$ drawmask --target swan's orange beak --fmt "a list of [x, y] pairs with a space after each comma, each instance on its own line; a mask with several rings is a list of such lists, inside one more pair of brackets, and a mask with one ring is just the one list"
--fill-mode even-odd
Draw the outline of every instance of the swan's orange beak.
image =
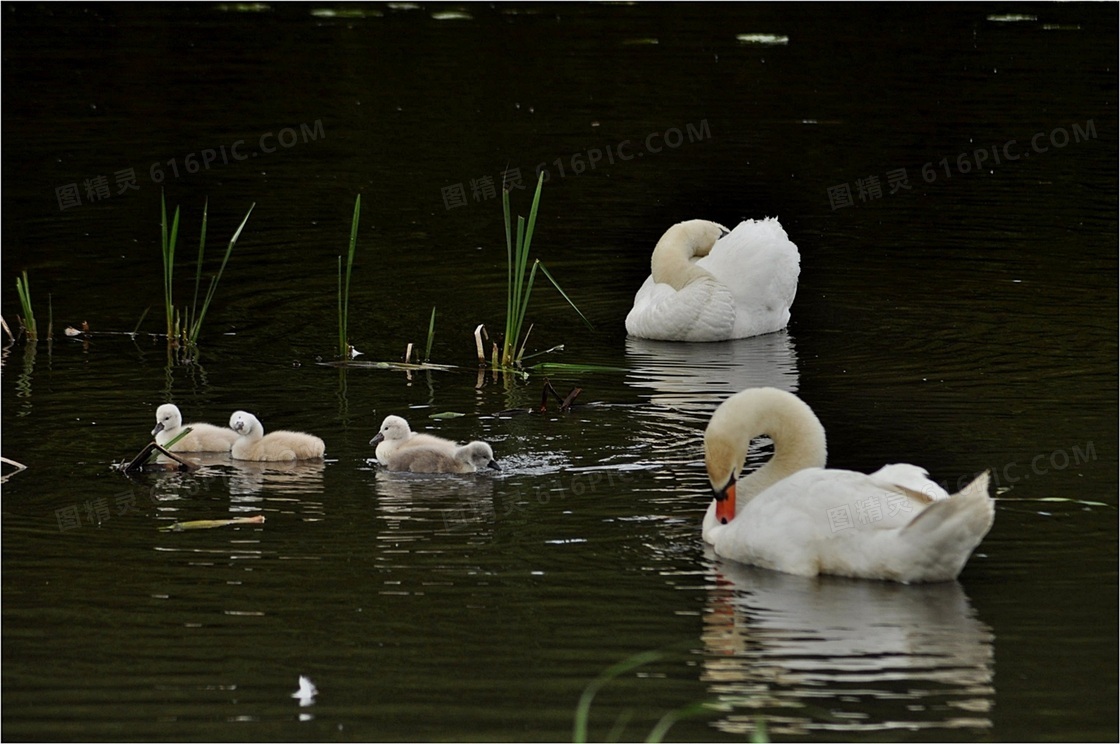
[[715, 493], [716, 505], [716, 518], [720, 525], [727, 524], [735, 517], [736, 510], [735, 507], [735, 487], [736, 483], [733, 477], [724, 489]]

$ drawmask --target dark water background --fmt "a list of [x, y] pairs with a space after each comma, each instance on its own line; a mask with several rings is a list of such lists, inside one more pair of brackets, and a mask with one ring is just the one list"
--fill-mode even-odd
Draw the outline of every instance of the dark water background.
[[[639, 739], [675, 710], [669, 740], [742, 740], [761, 722], [774, 740], [1085, 740], [1117, 737], [1117, 6], [1113, 4], [795, 5], [3, 6], [3, 317], [15, 328], [17, 274], [27, 270], [41, 327], [53, 315], [54, 339], [4, 349], [2, 454], [30, 466], [3, 484], [3, 736], [39, 740], [569, 740], [578, 696], [604, 669], [645, 650], [662, 655], [606, 684], [591, 707], [590, 737]], [[992, 467], [1000, 499], [994, 528], [955, 584], [921, 587], [785, 576], [718, 561], [701, 546], [698, 523], [707, 501], [699, 441], [710, 412], [733, 391], [764, 383], [799, 392], [825, 423], [831, 466], [869, 471], [887, 462], [918, 462], [947, 485]], [[788, 332], [738, 342], [689, 346], [627, 340], [622, 324], [658, 236], [673, 222], [698, 216], [726, 223], [777, 215], [802, 253], [802, 278]], [[530, 304], [531, 351], [565, 344], [555, 361], [604, 365], [619, 371], [549, 374], [556, 389], [584, 388], [573, 414], [493, 415], [539, 402], [544, 374], [520, 381], [476, 375], [471, 332], [479, 322], [498, 333], [504, 312], [505, 257], [500, 190], [504, 170], [531, 186], [539, 164], [548, 171], [534, 249], [596, 327], [588, 332], [552, 288], [539, 284]], [[194, 418], [222, 422], [236, 407], [256, 411], [267, 427], [312, 430], [328, 443], [326, 464], [255, 469], [216, 461], [194, 474], [126, 480], [110, 467], [145, 444], [156, 406], [169, 400]], [[207, 317], [199, 353], [187, 361], [146, 337], [62, 338], [65, 324], [112, 331], [161, 330], [160, 188], [183, 212], [176, 295], [187, 303], [203, 202], [209, 198], [209, 269], [251, 203], [257, 203]], [[505, 470], [493, 477], [399, 477], [372, 468], [367, 441], [389, 412], [446, 437], [491, 440]], [[424, 343], [431, 306], [438, 308], [432, 359], [462, 369], [422, 373], [320, 366], [336, 352], [336, 275], [357, 193], [363, 207], [351, 302], [351, 339], [370, 361], [399, 361], [408, 342]], [[266, 525], [174, 534], [155, 529], [172, 521], [266, 514]], [[302, 673], [320, 689], [312, 706], [290, 697]], [[514, 211], [527, 214], [531, 190], [513, 190]], [[687, 707], [704, 701], [720, 707], [686, 718]]]

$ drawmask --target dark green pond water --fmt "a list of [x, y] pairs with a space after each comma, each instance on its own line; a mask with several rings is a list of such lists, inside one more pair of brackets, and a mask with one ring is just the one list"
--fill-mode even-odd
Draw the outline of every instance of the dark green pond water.
[[[762, 725], [773, 740], [1097, 740], [1117, 737], [1117, 5], [695, 5], [301, 6], [3, 6], [3, 318], [17, 328], [16, 276], [26, 269], [41, 330], [53, 317], [53, 341], [10, 343], [2, 353], [2, 455], [29, 466], [3, 484], [3, 736], [15, 740], [570, 740], [579, 695], [607, 668], [648, 650], [660, 655], [605, 684], [590, 707], [589, 738], [643, 739], [666, 714], [678, 714], [668, 740], [742, 741]], [[923, 587], [786, 576], [722, 561], [703, 548], [698, 525], [708, 500], [700, 437], [713, 409], [731, 393], [756, 384], [798, 391], [827, 427], [830, 465], [867, 472], [889, 462], [917, 462], [948, 487], [991, 467], [999, 500], [994, 528], [955, 583]], [[776, 215], [802, 251], [802, 278], [787, 332], [705, 346], [628, 340], [622, 325], [657, 239], [671, 223], [696, 216], [727, 223]], [[525, 380], [478, 375], [471, 332], [480, 323], [501, 334], [506, 274], [500, 191], [504, 173], [531, 187], [539, 167], [548, 172], [533, 249], [596, 328], [588, 331], [553, 288], [538, 283], [529, 308], [530, 352], [565, 345], [547, 360], [615, 368], [592, 373], [534, 372]], [[171, 400], [189, 417], [221, 423], [238, 407], [256, 412], [268, 428], [311, 430], [328, 443], [325, 464], [255, 468], [212, 459], [198, 472], [126, 479], [112, 468], [145, 445], [157, 405]], [[251, 203], [257, 204], [225, 270], [195, 355], [172, 354], [149, 336], [63, 337], [65, 325], [117, 332], [163, 328], [159, 225], [160, 190], [183, 211], [175, 295], [188, 305], [203, 204], [209, 198], [207, 275]], [[443, 437], [491, 441], [503, 472], [462, 478], [393, 475], [372, 466], [369, 439], [390, 412]], [[350, 306], [351, 339], [367, 361], [400, 361], [409, 342], [424, 346], [431, 307], [438, 308], [431, 359], [457, 369], [424, 372], [323, 366], [337, 354], [337, 271], [358, 193], [362, 211]], [[156, 529], [176, 521], [261, 514], [263, 525], [174, 533]], [[573, 412], [500, 414], [538, 405], [546, 376], [561, 394], [582, 387]], [[310, 706], [292, 697], [303, 674], [319, 689]], [[527, 215], [532, 188], [513, 189], [513, 210]]]

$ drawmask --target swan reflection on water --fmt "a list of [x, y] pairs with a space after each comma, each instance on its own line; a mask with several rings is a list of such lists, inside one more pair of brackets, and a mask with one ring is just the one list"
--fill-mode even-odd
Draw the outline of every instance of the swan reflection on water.
[[796, 354], [789, 334], [785, 330], [756, 337], [713, 343], [688, 343], [652, 341], [628, 337], [625, 345], [631, 368], [625, 382], [637, 390], [652, 405], [639, 407], [635, 437], [649, 458], [636, 464], [682, 466], [694, 463], [701, 448], [701, 435], [715, 409], [726, 399], [747, 388], [768, 386], [791, 392], [797, 391], [799, 379]]
[[786, 736], [820, 735], [845, 737], [875, 732], [930, 731], [992, 728], [994, 633], [977, 617], [958, 581], [913, 586], [829, 577], [805, 578], [717, 559], [709, 549], [711, 585], [702, 638], [705, 655], [702, 679], [724, 711], [713, 726], [728, 733], [747, 734], [763, 721], [770, 733]]
[[799, 375], [794, 344], [786, 330], [760, 336], [724, 342], [694, 344], [652, 341], [630, 337], [626, 338], [626, 349], [631, 368], [626, 382], [633, 387], [650, 390], [649, 398], [651, 402], [691, 412], [710, 414], [720, 402], [734, 393], [753, 387], [774, 387], [791, 392], [797, 391]]

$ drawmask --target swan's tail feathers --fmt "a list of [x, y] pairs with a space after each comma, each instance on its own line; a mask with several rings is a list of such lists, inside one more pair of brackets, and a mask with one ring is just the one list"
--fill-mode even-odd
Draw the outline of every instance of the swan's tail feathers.
[[989, 495], [990, 471], [985, 471], [959, 492], [947, 499], [934, 501], [901, 530], [899, 536], [913, 553], [914, 565], [919, 569], [908, 579], [912, 581], [943, 581], [956, 579], [969, 557], [991, 528], [994, 520], [994, 501]]

